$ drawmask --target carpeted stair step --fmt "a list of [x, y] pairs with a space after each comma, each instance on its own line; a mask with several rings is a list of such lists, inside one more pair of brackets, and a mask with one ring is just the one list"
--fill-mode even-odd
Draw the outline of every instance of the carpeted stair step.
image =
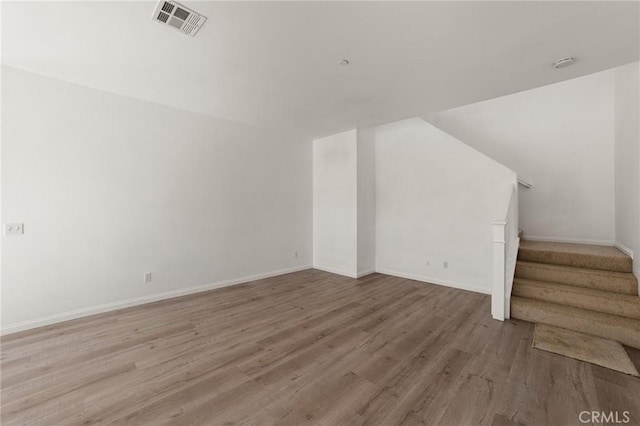
[[631, 318], [640, 319], [640, 297], [633, 295], [617, 293], [561, 284], [516, 278], [513, 285], [512, 295], [579, 308]]
[[640, 349], [640, 320], [622, 317], [568, 306], [515, 296], [511, 298], [511, 317], [537, 323], [541, 323], [618, 341], [625, 345]]
[[639, 372], [640, 370], [640, 349], [633, 348], [625, 345], [625, 349], [629, 356], [632, 361], [638, 370]]
[[538, 349], [598, 365], [607, 368], [637, 377], [640, 377], [638, 369], [627, 350], [617, 341], [607, 339], [543, 324], [536, 324], [532, 346]]
[[603, 246], [579, 244], [575, 244], [522, 240], [520, 244], [518, 255], [518, 260], [531, 262], [552, 264], [620, 272], [632, 272], [632, 259], [628, 256], [616, 248], [611, 246]]
[[637, 295], [638, 293], [638, 282], [636, 277], [630, 273], [615, 272], [557, 265], [552, 265], [530, 262], [518, 261], [515, 274], [516, 277], [548, 282], [552, 282], [606, 291]]

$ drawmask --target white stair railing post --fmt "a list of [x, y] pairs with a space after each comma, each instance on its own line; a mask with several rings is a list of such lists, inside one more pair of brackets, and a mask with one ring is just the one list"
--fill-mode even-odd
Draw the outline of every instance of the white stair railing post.
[[505, 317], [505, 289], [506, 281], [505, 277], [506, 241], [506, 221], [492, 221], [493, 233], [493, 285], [491, 309], [493, 318], [497, 320], [504, 321]]

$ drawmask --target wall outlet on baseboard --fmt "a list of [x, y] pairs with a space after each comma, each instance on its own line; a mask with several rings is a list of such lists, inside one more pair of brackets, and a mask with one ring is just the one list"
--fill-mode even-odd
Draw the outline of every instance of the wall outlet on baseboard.
[[149, 283], [152, 282], [152, 274], [151, 272], [148, 272], [144, 273], [144, 281], [145, 283]]

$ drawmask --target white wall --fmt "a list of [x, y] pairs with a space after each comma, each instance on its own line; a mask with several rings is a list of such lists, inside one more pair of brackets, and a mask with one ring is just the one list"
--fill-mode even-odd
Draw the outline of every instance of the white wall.
[[313, 264], [315, 268], [354, 277], [358, 271], [358, 249], [357, 166], [358, 162], [356, 129], [313, 141]]
[[639, 85], [640, 75], [640, 63], [636, 62], [615, 70], [615, 200], [616, 222], [616, 242], [622, 244], [633, 251], [634, 257], [634, 271], [636, 276], [640, 276], [640, 134], [640, 89]]
[[[516, 183], [514, 172], [420, 119], [412, 119], [375, 128], [376, 154], [375, 174], [376, 186], [376, 264], [379, 272], [488, 293], [492, 291], [492, 221], [502, 219], [507, 205], [505, 186]], [[443, 262], [448, 262], [448, 268], [444, 268]]]
[[372, 129], [357, 130], [357, 157], [358, 161], [357, 172], [358, 226], [358, 275], [361, 276], [375, 271], [376, 267], [375, 258], [376, 254], [375, 239], [376, 215], [375, 192], [375, 131]]
[[612, 244], [615, 239], [614, 187], [614, 70], [608, 71], [429, 115], [429, 122], [515, 171], [519, 177], [533, 183], [533, 188], [520, 190], [520, 227], [524, 230], [525, 238], [536, 238]]
[[[305, 142], [244, 125], [135, 100], [3, 67], [2, 84], [2, 222], [25, 222], [24, 236], [2, 238], [2, 328], [7, 332], [129, 304], [133, 304], [259, 276], [308, 267], [312, 258], [311, 141]], [[145, 271], [153, 272], [153, 283], [142, 283]]]

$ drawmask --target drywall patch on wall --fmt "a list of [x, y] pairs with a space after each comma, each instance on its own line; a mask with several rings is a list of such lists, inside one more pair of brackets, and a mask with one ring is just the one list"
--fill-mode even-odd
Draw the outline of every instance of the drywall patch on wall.
[[[312, 144], [281, 134], [90, 89], [3, 66], [2, 93], [2, 220], [25, 223], [25, 235], [2, 239], [2, 322], [4, 327], [95, 307], [177, 293], [185, 289], [308, 266], [312, 260]], [[144, 272], [153, 272], [153, 282], [143, 283]]]
[[614, 177], [614, 70], [609, 70], [595, 74], [429, 115], [428, 121], [467, 144], [512, 169], [523, 179], [533, 183], [533, 188], [519, 190], [520, 224], [526, 236], [551, 237], [568, 241], [604, 241], [611, 242], [615, 241]]

